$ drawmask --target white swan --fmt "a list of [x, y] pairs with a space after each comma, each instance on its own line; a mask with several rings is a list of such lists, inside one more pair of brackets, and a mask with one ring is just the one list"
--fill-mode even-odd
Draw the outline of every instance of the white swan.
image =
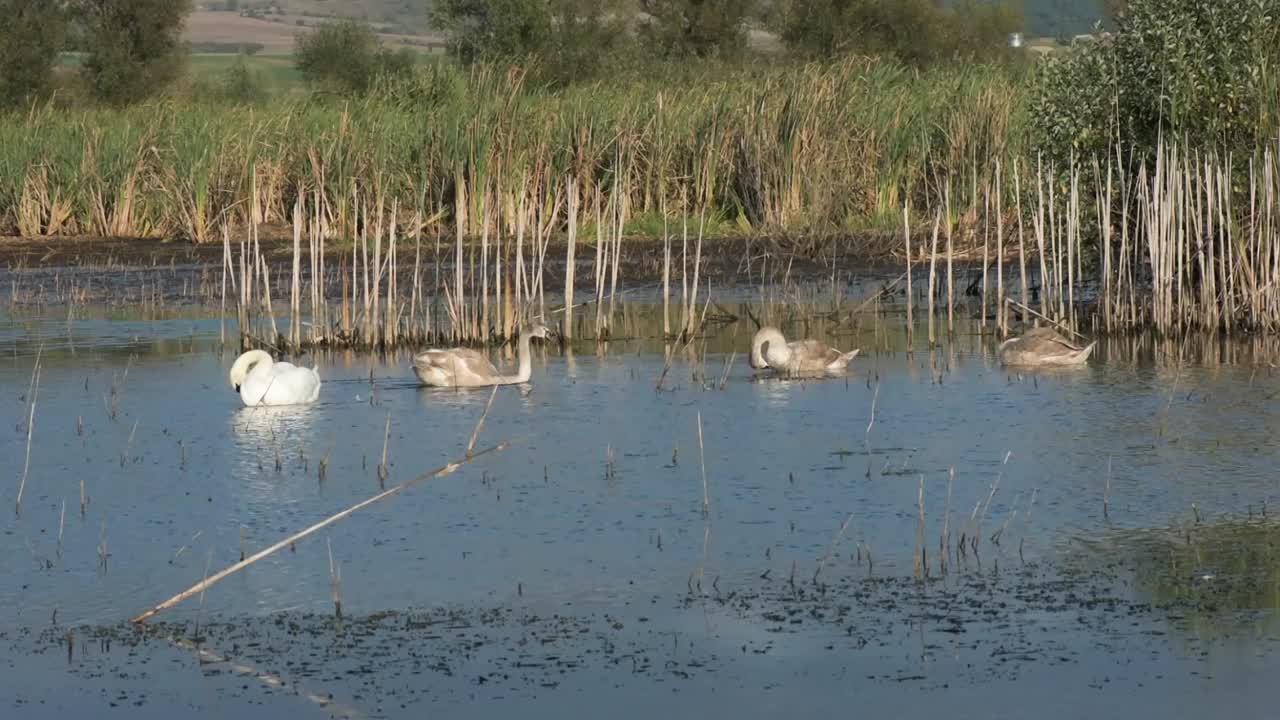
[[522, 331], [520, 336], [517, 351], [519, 365], [517, 375], [502, 375], [483, 353], [467, 348], [439, 349], [427, 350], [413, 358], [413, 368], [416, 375], [424, 385], [442, 387], [476, 387], [526, 383], [531, 376], [532, 362], [530, 355], [530, 341], [532, 337], [547, 338], [548, 330], [543, 324]]
[[321, 385], [320, 377], [315, 369], [296, 366], [287, 362], [274, 362], [271, 355], [261, 350], [251, 350], [240, 355], [231, 368], [229, 377], [231, 386], [239, 393], [245, 406], [302, 404], [314, 402], [318, 397]]
[[838, 373], [846, 371], [849, 362], [859, 353], [858, 348], [848, 352], [842, 352], [816, 340], [808, 339], [788, 342], [778, 329], [765, 325], [753, 337], [750, 364], [752, 368], [759, 369], [770, 368], [791, 375], [806, 374]]

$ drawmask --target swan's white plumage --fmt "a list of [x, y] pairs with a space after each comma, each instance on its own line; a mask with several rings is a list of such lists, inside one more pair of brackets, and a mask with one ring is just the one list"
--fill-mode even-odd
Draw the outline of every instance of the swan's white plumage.
[[269, 354], [260, 350], [252, 350], [243, 354], [237, 359], [230, 372], [230, 383], [239, 393], [245, 406], [306, 404], [317, 401], [322, 381], [315, 369], [300, 367], [288, 362], [274, 362]]
[[771, 369], [784, 374], [799, 375], [836, 374], [845, 372], [850, 362], [858, 353], [858, 349], [846, 352], [832, 348], [817, 340], [807, 339], [788, 342], [778, 329], [767, 326], [757, 331], [752, 341], [750, 364], [753, 369]]

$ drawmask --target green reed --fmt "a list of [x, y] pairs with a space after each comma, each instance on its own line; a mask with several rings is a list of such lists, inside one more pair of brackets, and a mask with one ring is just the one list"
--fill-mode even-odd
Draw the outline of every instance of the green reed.
[[223, 220], [288, 223], [297, 196], [306, 194], [326, 235], [353, 237], [358, 202], [398, 203], [402, 223], [417, 214], [426, 233], [478, 235], [486, 228], [514, 228], [522, 205], [548, 216], [568, 174], [577, 180], [577, 220], [585, 226], [599, 214], [594, 186], [610, 188], [598, 202], [614, 202], [624, 222], [686, 203], [741, 230], [852, 232], [884, 225], [906, 201], [923, 201], [943, 178], [970, 185], [992, 159], [1020, 148], [1023, 85], [1012, 72], [992, 66], [965, 66], [920, 72], [877, 61], [851, 60], [841, 63], [727, 71], [681, 87], [652, 78], [549, 89], [530, 86], [521, 70], [437, 65], [356, 101], [287, 99], [259, 109], [173, 99], [130, 109], [42, 109], [0, 117], [0, 232], [24, 235], [76, 234], [173, 236], [217, 242], [215, 227]]

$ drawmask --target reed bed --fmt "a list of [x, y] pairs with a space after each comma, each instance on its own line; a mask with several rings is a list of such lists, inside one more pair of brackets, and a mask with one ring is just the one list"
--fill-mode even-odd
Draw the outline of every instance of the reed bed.
[[[122, 110], [100, 109], [70, 112], [52, 107], [0, 117], [0, 231], [26, 236], [69, 235], [185, 237], [198, 242], [217, 242], [219, 223], [230, 215], [257, 223], [288, 223], [299, 196], [311, 199], [312, 221], [326, 238], [356, 236], [361, 230], [360, 203], [398, 205], [403, 226], [415, 215], [427, 234], [445, 236], [459, 226], [466, 237], [516, 232], [519, 215], [535, 218], [524, 231], [543, 231], [571, 200], [579, 226], [657, 216], [664, 203], [674, 208], [686, 197], [690, 207], [734, 226], [802, 231], [855, 230], [894, 213], [903, 199], [922, 196], [940, 177], [971, 174], [973, 160], [1004, 153], [1015, 139], [1023, 88], [1008, 71], [989, 65], [921, 73], [879, 60], [851, 60], [841, 63], [733, 71], [677, 88], [656, 78], [551, 90], [529, 87], [521, 70], [432, 66], [413, 78], [353, 104], [288, 101], [263, 109], [170, 102]], [[563, 189], [566, 176], [575, 179], [574, 192]]]
[[[49, 108], [0, 117], [0, 233], [28, 236], [152, 236], [223, 245], [222, 297], [233, 298], [243, 342], [296, 349], [315, 345], [388, 348], [440, 340], [485, 342], [512, 338], [532, 318], [557, 323], [566, 338], [616, 336], [616, 300], [627, 291], [624, 264], [640, 256], [662, 271], [665, 337], [687, 339], [696, 333], [711, 302], [703, 239], [723, 234], [752, 235], [795, 254], [829, 256], [835, 286], [834, 250], [803, 239], [905, 231], [884, 246], [928, 277], [915, 284], [907, 272], [908, 326], [924, 311], [929, 345], [953, 332], [961, 296], [976, 297], [983, 330], [1008, 335], [1012, 319], [1038, 316], [1075, 332], [1124, 333], [1148, 328], [1173, 337], [1193, 331], [1267, 331], [1280, 327], [1280, 159], [1269, 145], [1248, 157], [1166, 143], [1148, 152], [1123, 146], [1055, 168], [1030, 152], [1025, 136], [1023, 83], [1008, 71], [982, 65], [916, 72], [886, 62], [852, 59], [839, 63], [738, 70], [677, 88], [656, 78], [551, 90], [528, 86], [522, 70], [438, 65], [354, 103], [292, 101], [262, 109], [169, 102], [132, 109], [56, 110]], [[264, 250], [258, 233], [283, 227], [293, 234], [286, 271]], [[776, 267], [787, 255], [765, 249], [757, 258]], [[217, 280], [201, 277], [195, 294], [209, 297]], [[563, 292], [559, 308], [546, 304], [552, 282]], [[563, 261], [563, 279], [547, 277], [547, 268]], [[757, 256], [747, 253], [744, 272], [751, 278]], [[15, 280], [10, 304], [23, 294]]]

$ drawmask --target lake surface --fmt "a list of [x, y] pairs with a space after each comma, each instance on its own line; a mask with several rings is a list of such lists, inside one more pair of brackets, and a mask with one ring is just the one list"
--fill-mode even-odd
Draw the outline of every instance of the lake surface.
[[[756, 375], [746, 364], [751, 321], [718, 322], [688, 348], [669, 349], [654, 338], [537, 346], [531, 383], [498, 389], [476, 446], [510, 445], [373, 505], [228, 578], [135, 629], [127, 619], [270, 544], [376, 494], [385, 440], [389, 487], [462, 457], [491, 392], [419, 388], [404, 355], [326, 353], [304, 357], [325, 379], [319, 404], [298, 408], [244, 409], [226, 378], [235, 353], [220, 349], [218, 316], [202, 310], [132, 311], [91, 306], [12, 309], [0, 326], [0, 407], [12, 423], [0, 436], [9, 477], [0, 488], [0, 659], [11, 717], [183, 716], [416, 717], [435, 710], [450, 717], [555, 716], [828, 716], [857, 708], [898, 717], [1044, 717], [1203, 717], [1224, 710], [1261, 716], [1280, 699], [1273, 682], [1277, 580], [1267, 508], [1280, 498], [1279, 379], [1263, 351], [1199, 352], [1173, 364], [1165, 351], [1103, 342], [1088, 368], [1016, 374], [996, 364], [993, 343], [965, 320], [955, 338], [930, 353], [921, 327], [908, 353], [901, 315], [783, 324], [862, 349], [846, 378], [793, 382]], [[28, 460], [27, 420], [36, 353], [42, 358]], [[636, 328], [651, 327], [656, 309], [639, 302], [628, 309]], [[332, 564], [340, 568], [341, 619], [335, 617]], [[13, 513], [25, 466], [21, 514]]]

